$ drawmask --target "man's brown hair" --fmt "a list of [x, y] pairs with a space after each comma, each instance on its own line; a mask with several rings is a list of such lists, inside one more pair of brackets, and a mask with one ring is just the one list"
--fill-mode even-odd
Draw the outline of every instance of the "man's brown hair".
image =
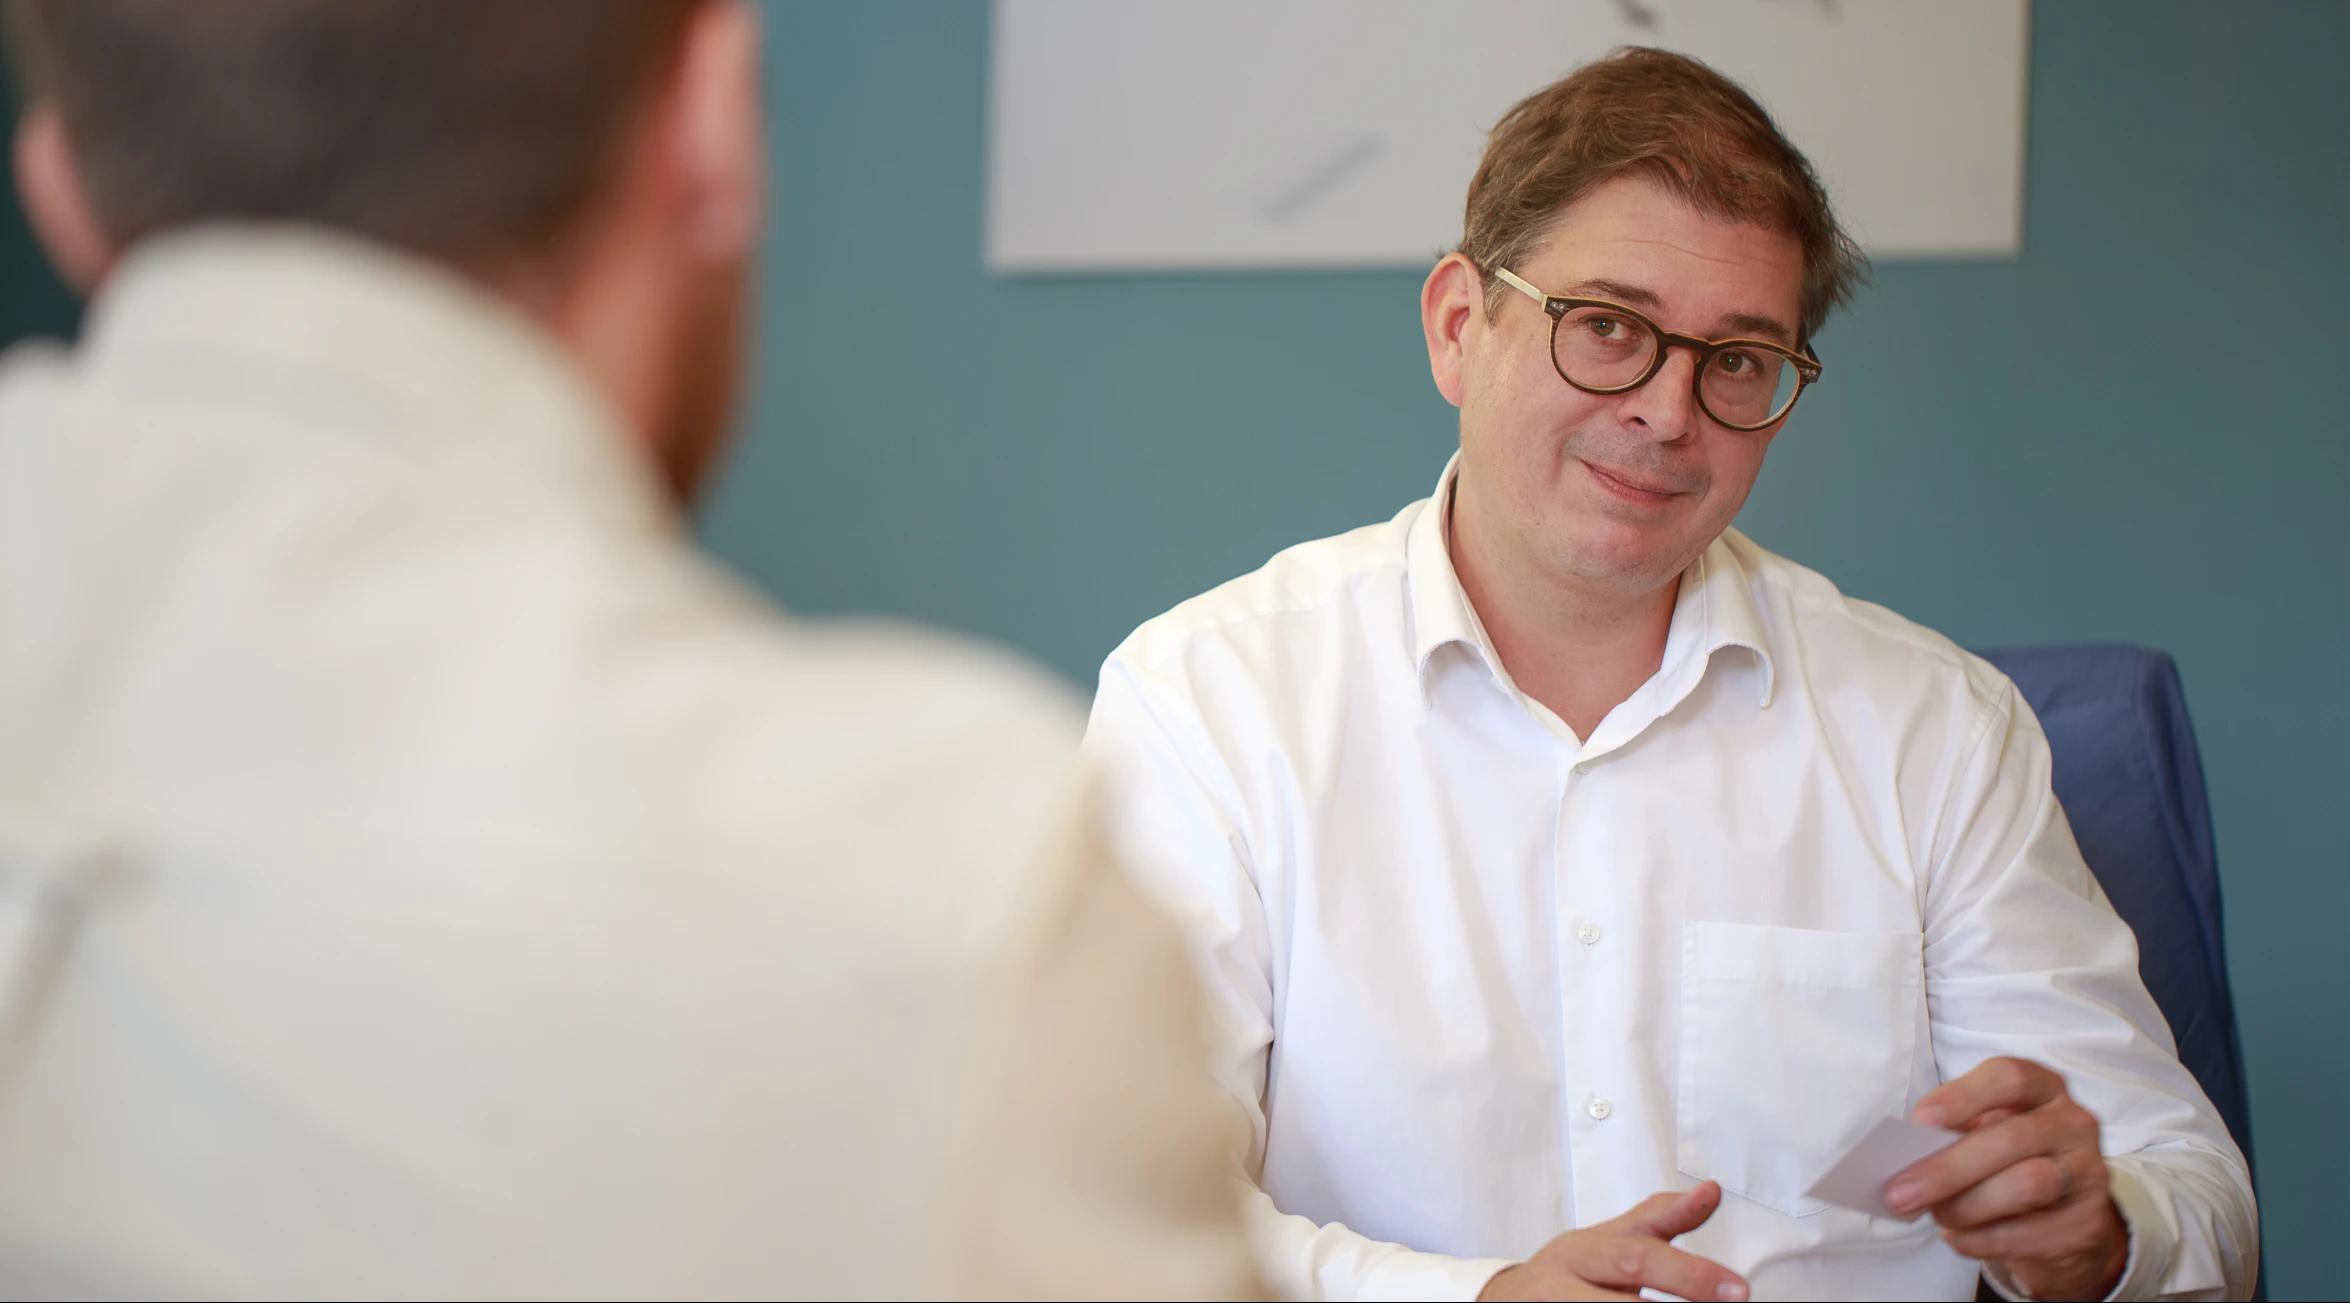
[[617, 157], [631, 115], [677, 47], [692, 0], [11, 0], [10, 25], [30, 94], [57, 106], [97, 222], [122, 245], [162, 228], [209, 219], [297, 220], [352, 230], [435, 255], [466, 256], [514, 252], [556, 235], [593, 195]]
[[1866, 258], [1837, 222], [1816, 173], [1757, 102], [1738, 85], [1694, 58], [1650, 48], [1628, 46], [1519, 101], [1495, 126], [1468, 192], [1461, 252], [1478, 266], [1493, 309], [1504, 290], [1493, 269], [1525, 261], [1548, 240], [1567, 206], [1601, 184], [1622, 176], [1644, 176], [1708, 215], [1762, 224], [1797, 240], [1805, 260], [1800, 309], [1803, 338], [1816, 334], [1833, 308], [1847, 303], [1866, 272]]

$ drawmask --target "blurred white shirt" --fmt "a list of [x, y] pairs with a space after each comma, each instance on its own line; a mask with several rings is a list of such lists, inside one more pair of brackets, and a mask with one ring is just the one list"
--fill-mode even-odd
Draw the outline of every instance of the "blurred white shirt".
[[1211, 1065], [1252, 1122], [1252, 1226], [1277, 1285], [1328, 1298], [1466, 1298], [1559, 1232], [1617, 1217], [1649, 1194], [1718, 1179], [1729, 1197], [1683, 1246], [1749, 1276], [1757, 1298], [1972, 1298], [1979, 1268], [1943, 1245], [1930, 1218], [1906, 1225], [1824, 1205], [1802, 1193], [1863, 1130], [1994, 1055], [2048, 1062], [2099, 1119], [2134, 1250], [2121, 1298], [2246, 1296], [2257, 1258], [2253, 1206], [2243, 1159], [2189, 1073], [2137, 974], [2135, 943], [2084, 866], [2050, 787], [2048, 750], [2036, 720], [2007, 680], [1979, 658], [1728, 532], [1683, 575], [1660, 670], [1583, 740], [1511, 682], [1458, 584], [1437, 502], [1450, 502], [1451, 468], [1435, 495], [1381, 524], [1305, 545], [1140, 627], [1105, 663], [1087, 745], [1113, 782], [1114, 840], [1194, 928], [1221, 1026]]
[[1098, 853], [1075, 775], [1076, 710], [1064, 696], [1006, 660], [910, 633], [787, 624], [697, 560], [615, 419], [536, 329], [432, 265], [321, 233], [213, 229], [142, 245], [98, 300], [81, 347], [21, 349], [0, 365], [0, 1292], [219, 1295], [1229, 1296], [1253, 1288], [1214, 1103], [1202, 1085], [1181, 945]]

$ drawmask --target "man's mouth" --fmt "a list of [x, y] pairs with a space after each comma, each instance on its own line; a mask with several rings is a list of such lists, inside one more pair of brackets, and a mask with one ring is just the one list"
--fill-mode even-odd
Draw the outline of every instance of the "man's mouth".
[[1667, 485], [1654, 485], [1623, 472], [1612, 472], [1586, 460], [1584, 466], [1602, 487], [1625, 499], [1645, 504], [1658, 504], [1678, 495], [1679, 490]]

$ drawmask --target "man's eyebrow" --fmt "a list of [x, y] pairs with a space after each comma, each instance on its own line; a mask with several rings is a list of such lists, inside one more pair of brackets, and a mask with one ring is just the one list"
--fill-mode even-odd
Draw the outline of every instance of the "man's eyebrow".
[[1723, 318], [1727, 325], [1740, 336], [1764, 338], [1793, 347], [1794, 333], [1778, 320], [1772, 317], [1735, 313]]
[[1664, 307], [1661, 297], [1651, 291], [1632, 285], [1601, 278], [1581, 281], [1569, 287], [1569, 297], [1591, 297], [1609, 299], [1626, 305], [1656, 311]]
[[[1567, 297], [1585, 297], [1602, 298], [1654, 312], [1662, 310], [1663, 302], [1658, 294], [1638, 286], [1602, 278], [1580, 281], [1569, 287]], [[1720, 320], [1728, 334], [1722, 337], [1753, 337], [1766, 339], [1792, 347], [1796, 334], [1775, 317], [1733, 312]]]

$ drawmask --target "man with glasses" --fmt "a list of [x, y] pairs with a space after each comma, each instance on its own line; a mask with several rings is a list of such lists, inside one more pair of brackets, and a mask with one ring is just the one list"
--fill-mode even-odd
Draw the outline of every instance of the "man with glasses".
[[[1305, 545], [1142, 626], [1105, 664], [1087, 745], [1112, 779], [1123, 846], [1192, 926], [1218, 1010], [1214, 1067], [1253, 1125], [1250, 1207], [1273, 1270], [1291, 1292], [1332, 1297], [1858, 1297], [1971, 1298], [1980, 1273], [2011, 1297], [2247, 1297], [2257, 1253], [2247, 1170], [2137, 977], [2134, 941], [2088, 875], [2050, 788], [2048, 747], [2013, 686], [1984, 662], [1729, 529], [1788, 413], [1825, 370], [1810, 341], [1858, 278], [1859, 259], [1807, 163], [1740, 88], [1682, 56], [1634, 49], [1582, 69], [1516, 106], [1496, 128], [1469, 191], [1463, 243], [1428, 276], [1420, 305], [1435, 383], [1460, 410], [1460, 448], [1430, 497], [1384, 523]], [[1964, 1136], [1884, 1187], [1896, 1217], [1871, 1217], [1810, 1196], [1811, 1182], [1875, 1122], [1900, 1115]]]

